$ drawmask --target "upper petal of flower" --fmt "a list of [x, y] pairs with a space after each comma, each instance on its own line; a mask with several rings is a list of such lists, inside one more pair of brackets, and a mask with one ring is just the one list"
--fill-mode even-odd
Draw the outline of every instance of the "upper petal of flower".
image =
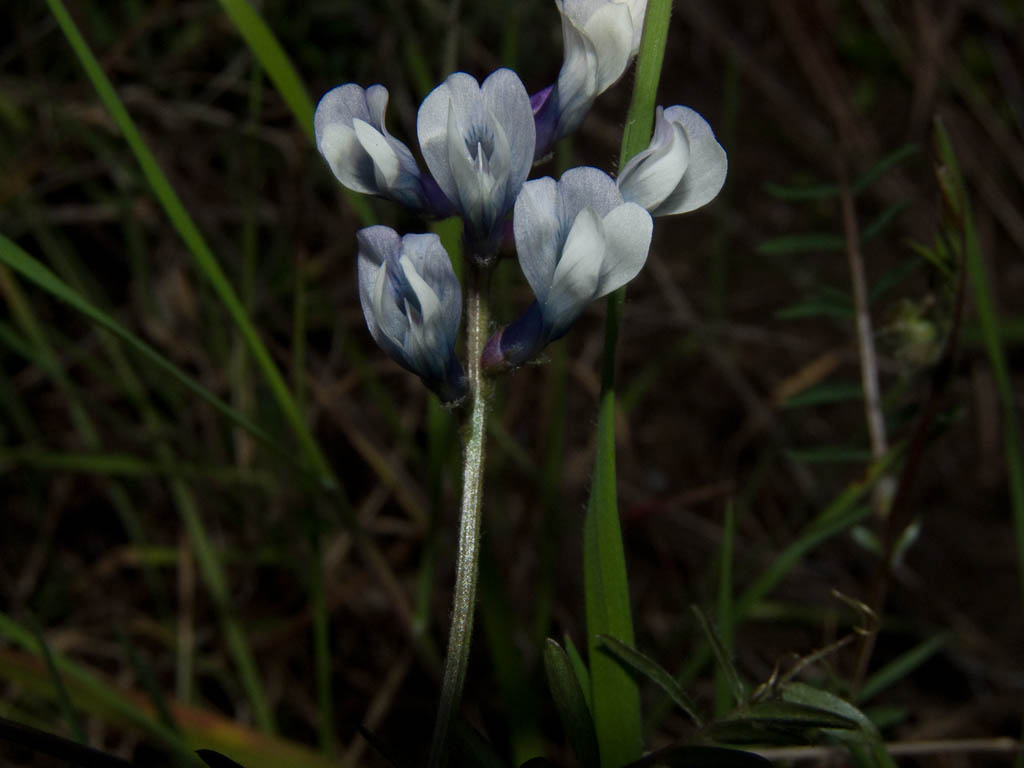
[[328, 91], [320, 100], [314, 118], [314, 124], [317, 147], [340, 182], [353, 191], [387, 197], [417, 210], [427, 209], [428, 205], [419, 169], [412, 154], [406, 145], [392, 136], [385, 127], [385, 113], [388, 100], [387, 89], [377, 84], [366, 90], [351, 82]]
[[669, 120], [665, 117], [664, 110], [659, 106], [656, 112], [655, 131], [648, 148], [640, 152], [627, 163], [618, 175], [617, 184], [625, 200], [634, 202], [652, 211], [674, 192], [686, 172], [690, 154], [689, 141], [685, 129], [681, 123]]
[[513, 230], [520, 266], [538, 301], [544, 301], [552, 281], [562, 243], [562, 230], [563, 225], [562, 206], [557, 182], [553, 178], [545, 177], [525, 182], [515, 204], [513, 220]]
[[641, 206], [624, 201], [613, 180], [598, 169], [584, 167], [568, 170], [558, 182], [546, 177], [525, 183], [516, 203], [513, 225], [519, 262], [537, 298], [536, 305], [522, 318], [499, 332], [489, 344], [485, 363], [492, 371], [518, 365], [537, 354], [548, 343], [562, 336], [590, 302], [614, 290], [634, 277], [645, 262], [652, 233], [652, 218]]
[[653, 221], [651, 215], [642, 207], [633, 203], [625, 203], [611, 210], [602, 220], [606, 241], [606, 255], [602, 262], [598, 283], [594, 295], [595, 299], [607, 295], [633, 279], [639, 273], [646, 261], [653, 232]]
[[[657, 205], [649, 206], [642, 201], [647, 198], [639, 193], [645, 186], [637, 183], [636, 179], [622, 178], [621, 187], [624, 197], [631, 198], [626, 189], [631, 187], [638, 196], [637, 202], [645, 205], [654, 217], [692, 211], [712, 201], [724, 184], [728, 169], [728, 159], [725, 151], [717, 141], [710, 126], [699, 113], [687, 107], [673, 106], [664, 110], [664, 120], [685, 130], [689, 152], [685, 168], [674, 188]], [[657, 163], [669, 163], [672, 152], [665, 152]], [[656, 134], [649, 150], [659, 141]], [[655, 186], [649, 177], [650, 190]]]
[[533, 96], [538, 138], [534, 153], [538, 156], [544, 154], [556, 140], [576, 130], [597, 96], [619, 79], [637, 50], [646, 0], [556, 0], [562, 23], [564, 54], [563, 63], [556, 84]]
[[638, 52], [641, 40], [645, 18], [647, 5], [647, 0], [615, 0], [618, 2], [625, 2], [629, 9], [634, 32], [632, 47], [632, 54], [635, 56]]
[[495, 234], [498, 224], [511, 207], [528, 174], [532, 162], [535, 139], [533, 116], [528, 94], [517, 75], [510, 70], [502, 69], [491, 74], [481, 85], [467, 73], [454, 73], [428, 95], [421, 106], [417, 117], [417, 131], [425, 161], [441, 189], [457, 206], [467, 220], [470, 238], [489, 239]]
[[606, 236], [602, 220], [592, 208], [586, 207], [575, 218], [567, 236], [545, 301], [540, 303], [550, 338], [555, 339], [563, 335], [583, 310], [595, 297], [607, 249]]
[[358, 267], [360, 300], [369, 330], [379, 345], [392, 359], [416, 374], [446, 402], [461, 399], [465, 389], [464, 378], [454, 350], [461, 314], [461, 292], [449, 258], [436, 234], [414, 234], [401, 237], [389, 227], [373, 226], [359, 231], [356, 236], [359, 243]]

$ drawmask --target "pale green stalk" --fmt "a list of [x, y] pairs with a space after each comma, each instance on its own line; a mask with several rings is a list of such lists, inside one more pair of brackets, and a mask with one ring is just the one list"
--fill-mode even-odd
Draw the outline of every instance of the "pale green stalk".
[[488, 272], [467, 260], [466, 268], [467, 280], [466, 315], [467, 321], [467, 374], [470, 403], [469, 419], [467, 423], [455, 588], [450, 630], [442, 681], [442, 687], [428, 766], [435, 768], [445, 763], [449, 729], [460, 702], [469, 656], [475, 605], [480, 545], [486, 426], [486, 385], [480, 361], [488, 333], [488, 309], [486, 295]]

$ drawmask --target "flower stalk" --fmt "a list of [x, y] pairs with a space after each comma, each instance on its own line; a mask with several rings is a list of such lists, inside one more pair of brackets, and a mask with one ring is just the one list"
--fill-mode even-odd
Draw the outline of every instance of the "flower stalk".
[[451, 721], [460, 703], [468, 663], [475, 608], [480, 544], [485, 448], [487, 394], [481, 359], [488, 334], [488, 308], [486, 292], [491, 269], [466, 259], [467, 380], [471, 410], [465, 428], [465, 448], [456, 575], [449, 637], [443, 673], [442, 686], [428, 766], [438, 768], [444, 764]]

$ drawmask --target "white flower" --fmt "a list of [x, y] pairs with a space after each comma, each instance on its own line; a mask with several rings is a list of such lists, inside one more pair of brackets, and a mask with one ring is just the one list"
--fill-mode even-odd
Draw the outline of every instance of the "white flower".
[[520, 365], [535, 356], [550, 342], [563, 336], [589, 303], [612, 292], [635, 277], [646, 261], [653, 228], [651, 216], [640, 205], [624, 201], [613, 180], [597, 168], [582, 167], [569, 170], [557, 182], [549, 177], [526, 182], [516, 202], [513, 221], [518, 260], [537, 300], [519, 320], [501, 330], [488, 344], [484, 354], [484, 365], [492, 370]]
[[407, 146], [389, 133], [385, 127], [385, 114], [389, 96], [387, 89], [379, 84], [365, 90], [356, 84], [349, 83], [330, 90], [321, 99], [315, 112], [314, 123], [317, 147], [340, 182], [353, 191], [386, 197], [415, 210], [433, 212], [434, 203], [427, 192], [428, 186]]
[[480, 85], [471, 75], [460, 72], [451, 75], [428, 95], [420, 107], [417, 120], [417, 131], [424, 160], [440, 188], [465, 219], [467, 241], [477, 257], [486, 259], [492, 255], [500, 238], [502, 220], [510, 209], [531, 168], [534, 153], [535, 135], [533, 115], [528, 94], [518, 76], [509, 69], [498, 69]]
[[658, 106], [654, 134], [648, 148], [631, 159], [618, 175], [617, 184], [623, 198], [643, 206], [655, 217], [692, 211], [711, 201], [721, 189], [726, 178], [728, 166], [727, 155], [716, 139], [708, 123], [694, 110], [680, 105], [663, 109]]
[[538, 138], [537, 155], [545, 153], [554, 141], [576, 130], [596, 98], [620, 78], [639, 48], [647, 0], [556, 0], [562, 23], [564, 58], [557, 82], [550, 88], [534, 96], [534, 104], [537, 112]]
[[359, 296], [368, 328], [378, 345], [396, 362], [416, 374], [447, 403], [460, 400], [465, 393], [465, 380], [454, 350], [461, 314], [461, 290], [447, 253], [436, 234], [412, 234], [401, 237], [393, 229], [383, 226], [371, 226], [357, 232]]

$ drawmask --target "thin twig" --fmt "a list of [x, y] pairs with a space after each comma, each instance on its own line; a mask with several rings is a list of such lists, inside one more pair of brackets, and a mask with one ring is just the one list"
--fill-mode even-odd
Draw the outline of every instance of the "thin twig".
[[[950, 754], [1003, 753], [1019, 753], [1022, 749], [1020, 742], [1008, 737], [1002, 738], [899, 742], [886, 744], [886, 749], [893, 757]], [[845, 746], [818, 746], [763, 748], [752, 750], [769, 760], [786, 760], [801, 761], [820, 760], [845, 754]]]
[[[866, 419], [870, 438], [872, 460], [879, 461], [888, 451], [888, 442], [881, 398], [877, 357], [870, 311], [865, 267], [860, 247], [860, 240], [853, 199], [845, 169], [839, 160], [837, 172], [842, 217], [855, 311], [855, 323]], [[881, 518], [886, 512], [886, 495], [892, 491], [884, 480], [877, 485], [873, 499], [876, 514]]]

